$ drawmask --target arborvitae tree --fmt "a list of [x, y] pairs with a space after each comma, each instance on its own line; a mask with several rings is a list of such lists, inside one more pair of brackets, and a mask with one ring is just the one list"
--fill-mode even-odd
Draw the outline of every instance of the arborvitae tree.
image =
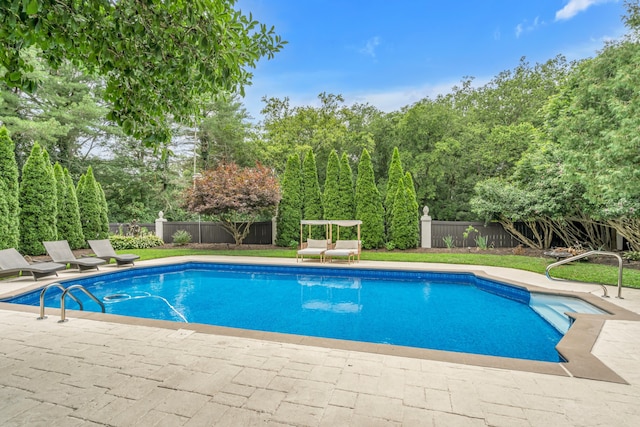
[[323, 198], [324, 216], [325, 219], [346, 219], [338, 217], [340, 213], [339, 196], [340, 161], [337, 154], [334, 149], [330, 154], [327, 163]]
[[384, 242], [384, 210], [379, 192], [376, 185], [372, 161], [368, 151], [364, 148], [358, 166], [358, 174], [356, 182], [355, 198], [356, 210], [356, 219], [361, 220], [362, 224], [361, 232], [362, 246], [365, 248], [379, 248]]
[[292, 241], [297, 242], [299, 239], [299, 233], [300, 221], [302, 218], [302, 178], [300, 158], [296, 153], [288, 158], [284, 173], [282, 184], [282, 197], [279, 203], [276, 220], [277, 224], [277, 229], [276, 244], [279, 246], [289, 246]]
[[388, 172], [388, 177], [386, 193], [384, 202], [385, 214], [385, 223], [387, 236], [390, 240], [391, 214], [393, 209], [397, 186], [400, 179], [402, 179], [404, 174], [402, 166], [398, 148], [394, 147], [393, 153]]
[[62, 168], [62, 166], [57, 162], [54, 167], [54, 175], [56, 179], [57, 197], [57, 231], [59, 240], [67, 240], [72, 249], [78, 249], [84, 247], [85, 244], [79, 219], [77, 200], [73, 186], [70, 187], [67, 179], [67, 175], [71, 180], [68, 170]]
[[17, 248], [20, 242], [19, 237], [20, 230], [19, 219], [19, 192], [18, 169], [14, 152], [14, 144], [10, 137], [6, 128], [3, 125], [0, 129], [0, 183], [0, 204], [5, 205], [3, 209], [0, 213], [0, 249], [11, 248]]
[[413, 234], [415, 237], [415, 248], [420, 244], [420, 216], [419, 205], [418, 205], [416, 192], [413, 180], [409, 171], [405, 173], [404, 183], [405, 189], [407, 193], [408, 202], [412, 205], [412, 217], [411, 227], [413, 230]]
[[389, 242], [399, 249], [407, 249], [407, 239], [409, 226], [407, 222], [407, 201], [403, 178], [400, 178], [395, 187], [396, 191], [395, 197], [393, 199], [393, 205], [388, 216], [390, 222], [389, 227]]
[[[323, 214], [322, 195], [320, 189], [315, 157], [312, 150], [309, 150], [303, 162], [302, 171], [303, 169], [303, 219], [308, 220], [318, 220], [323, 218]], [[324, 231], [319, 227], [314, 227], [312, 234], [314, 238], [320, 238], [324, 237]]]
[[[344, 152], [341, 157], [340, 162], [340, 168], [338, 198], [339, 207], [337, 217], [337, 219], [349, 220], [356, 219], [355, 212], [355, 208], [353, 172], [352, 171], [347, 154]], [[356, 239], [356, 231], [351, 227], [345, 227], [341, 232], [341, 238], [346, 239]]]
[[3, 180], [0, 178], [0, 249], [5, 249], [12, 246], [8, 245], [6, 241], [6, 237], [9, 233], [8, 228], [8, 212], [6, 198], [6, 186]]
[[82, 225], [80, 220], [80, 216], [75, 187], [69, 172], [65, 167], [64, 172], [65, 185], [67, 186], [66, 195], [65, 211], [67, 216], [66, 221], [69, 227], [66, 231], [66, 239], [69, 243], [72, 249], [76, 249], [83, 248], [86, 244], [82, 229]]
[[77, 192], [78, 203], [82, 228], [84, 237], [89, 240], [96, 239], [100, 239], [102, 235], [101, 211], [103, 209], [100, 196], [98, 195], [96, 183], [91, 166], [83, 176], [82, 175], [78, 183]]
[[415, 248], [417, 245], [417, 233], [414, 227], [414, 219], [416, 215], [413, 208], [413, 203], [411, 199], [411, 191], [405, 185], [405, 179], [400, 179], [396, 188], [396, 196], [394, 200], [394, 204], [391, 215], [390, 240], [396, 248], [401, 249]]
[[57, 214], [56, 203], [56, 184], [51, 165], [47, 163], [49, 157], [45, 150], [41, 149], [40, 145], [36, 141], [23, 168], [20, 189], [20, 249], [23, 253], [31, 255], [40, 255], [46, 253], [42, 241], [56, 240], [57, 236], [56, 225]]
[[109, 235], [108, 205], [107, 203], [105, 194], [103, 189], [99, 182], [95, 181], [96, 191], [100, 205], [100, 228], [99, 239], [107, 239]]
[[67, 198], [66, 195], [67, 189], [62, 166], [58, 162], [53, 166], [53, 170], [56, 186], [56, 209], [57, 217], [56, 221], [57, 235], [58, 239], [62, 240], [66, 240], [66, 232], [67, 228], [66, 219], [66, 211], [64, 207]]

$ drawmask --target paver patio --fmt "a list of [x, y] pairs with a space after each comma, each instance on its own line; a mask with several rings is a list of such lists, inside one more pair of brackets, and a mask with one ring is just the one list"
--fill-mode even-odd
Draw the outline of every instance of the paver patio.
[[[464, 426], [640, 426], [640, 367], [640, 322], [619, 320], [607, 321], [591, 352], [629, 384], [624, 384], [421, 359], [200, 332], [185, 324], [182, 330], [73, 317], [66, 324], [59, 324], [57, 314], [38, 322], [36, 310], [22, 311], [0, 304], [0, 417], [3, 426], [76, 426], [101, 425], [120, 426], [287, 425], [304, 426], [375, 425]], [[508, 269], [489, 269], [493, 275], [513, 275], [516, 280], [557, 287], [541, 276]], [[640, 313], [640, 290], [623, 289], [623, 301], [611, 298], [611, 302]], [[21, 280], [0, 283], [3, 291], [33, 284]], [[598, 294], [599, 287], [566, 283], [562, 287], [580, 289]]]

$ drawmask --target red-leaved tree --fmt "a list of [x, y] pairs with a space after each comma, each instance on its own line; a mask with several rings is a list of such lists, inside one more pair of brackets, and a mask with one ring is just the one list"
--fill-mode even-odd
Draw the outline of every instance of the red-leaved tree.
[[271, 170], [259, 164], [252, 168], [241, 168], [234, 163], [220, 164], [215, 170], [208, 170], [203, 173], [201, 178], [196, 180], [194, 186], [185, 191], [185, 205], [189, 211], [202, 214], [218, 216], [225, 229], [234, 237], [236, 245], [240, 245], [249, 232], [250, 226], [257, 220], [264, 217], [273, 215], [280, 199], [280, 189], [277, 179]]

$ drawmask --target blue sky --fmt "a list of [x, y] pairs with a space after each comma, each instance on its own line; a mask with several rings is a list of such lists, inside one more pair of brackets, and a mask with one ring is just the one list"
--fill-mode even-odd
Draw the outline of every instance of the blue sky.
[[290, 98], [291, 105], [318, 105], [317, 94], [324, 92], [343, 95], [347, 104], [368, 103], [385, 112], [396, 111], [421, 99], [448, 92], [466, 76], [473, 76], [477, 85], [482, 85], [502, 71], [515, 68], [523, 56], [532, 64], [549, 60], [561, 53], [570, 60], [593, 57], [607, 40], [618, 39], [626, 32], [620, 17], [626, 13], [622, 0], [482, 0], [452, 1], [412, 0], [239, 0], [236, 6], [262, 23], [275, 26], [276, 30], [288, 43], [272, 60], [262, 59], [254, 71], [253, 85], [246, 88], [245, 106], [254, 119], [261, 120], [262, 97]]

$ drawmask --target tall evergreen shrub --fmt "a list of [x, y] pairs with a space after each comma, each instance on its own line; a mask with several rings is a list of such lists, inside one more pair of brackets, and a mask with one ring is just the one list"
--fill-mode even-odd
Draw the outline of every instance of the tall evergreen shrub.
[[391, 217], [390, 240], [397, 249], [406, 249], [416, 247], [417, 239], [417, 235], [413, 227], [413, 219], [415, 215], [411, 199], [411, 193], [409, 189], [405, 187], [404, 181], [401, 177], [396, 187], [396, 196], [394, 199], [394, 204]]
[[[355, 198], [353, 174], [346, 151], [341, 155], [340, 164], [338, 198], [338, 212], [337, 217], [338, 219], [349, 220], [357, 219], [355, 215]], [[345, 227], [341, 232], [341, 238], [346, 239], [353, 239], [357, 238], [356, 231], [353, 227]]]
[[100, 207], [100, 226], [99, 239], [107, 239], [109, 236], [108, 206], [105, 193], [101, 185], [98, 181], [95, 181], [96, 187], [96, 191], [99, 199]]
[[33, 146], [32, 150], [23, 167], [20, 188], [20, 249], [23, 253], [31, 255], [40, 255], [46, 253], [42, 241], [57, 240], [56, 220], [57, 216], [56, 184], [52, 166], [48, 163], [49, 159], [48, 153], [36, 142]]
[[19, 174], [14, 151], [15, 147], [5, 126], [1, 126], [0, 131], [0, 203], [5, 207], [0, 207], [0, 249], [11, 248], [18, 248], [20, 240], [19, 237], [20, 232], [19, 215], [19, 183], [18, 178]]
[[413, 179], [409, 171], [405, 173], [404, 183], [405, 189], [407, 192], [407, 196], [408, 202], [412, 208], [411, 225], [415, 238], [413, 247], [418, 247], [420, 243], [420, 215], [419, 206], [417, 200], [417, 196]]
[[356, 182], [355, 198], [356, 208], [356, 219], [362, 220], [361, 237], [363, 247], [369, 249], [382, 247], [384, 240], [384, 210], [379, 192], [376, 185], [373, 166], [370, 155], [364, 148], [358, 166], [358, 174]]
[[345, 219], [340, 217], [339, 195], [340, 164], [340, 161], [335, 150], [330, 153], [327, 163], [323, 198], [324, 216], [325, 219]]
[[[320, 189], [315, 156], [312, 150], [310, 149], [304, 159], [302, 168], [303, 174], [303, 219], [308, 220], [318, 220], [323, 218], [323, 214], [322, 195]], [[320, 227], [313, 227], [312, 234], [312, 238], [324, 238], [324, 230]]]
[[402, 179], [404, 174], [402, 166], [398, 148], [394, 147], [393, 153], [388, 172], [387, 188], [384, 201], [385, 215], [385, 225], [388, 239], [390, 237], [390, 232], [392, 213], [397, 188], [399, 180]]
[[289, 246], [292, 241], [298, 242], [299, 238], [299, 233], [300, 221], [302, 218], [302, 182], [301, 163], [298, 155], [294, 154], [289, 157], [286, 164], [281, 188], [282, 192], [282, 197], [279, 203], [276, 220], [277, 234], [275, 243], [279, 246]]
[[3, 180], [0, 178], [0, 249], [3, 249], [11, 247], [7, 242], [7, 238], [9, 233], [8, 216], [8, 211], [6, 199], [6, 192], [7, 194], [6, 186]]
[[58, 162], [54, 167], [54, 174], [56, 179], [57, 189], [57, 206], [58, 210], [57, 223], [58, 239], [67, 240], [72, 249], [79, 249], [85, 247], [85, 242], [80, 221], [78, 204], [75, 189], [70, 175], [67, 169], [62, 167]]
[[100, 239], [102, 235], [102, 202], [98, 190], [91, 166], [90, 166], [85, 174], [80, 177], [77, 188], [77, 194], [79, 211], [83, 234], [86, 240]]

